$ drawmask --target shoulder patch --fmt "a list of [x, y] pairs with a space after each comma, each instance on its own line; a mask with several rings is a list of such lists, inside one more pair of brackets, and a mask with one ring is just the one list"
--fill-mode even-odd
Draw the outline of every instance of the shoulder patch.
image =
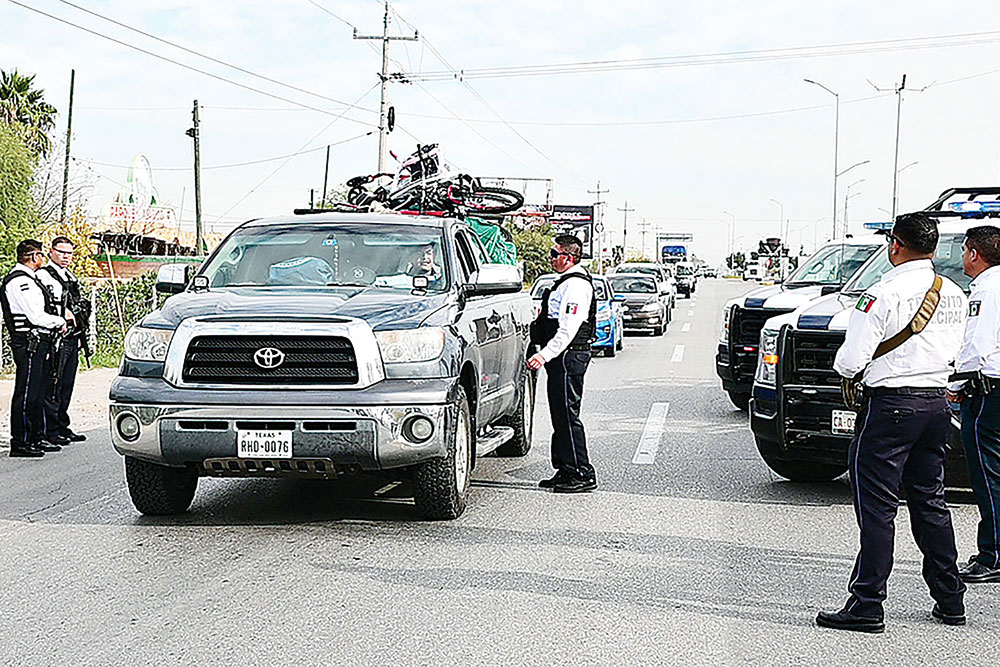
[[981, 301], [977, 300], [969, 301], [969, 317], [976, 317], [980, 315], [981, 305]]
[[865, 313], [869, 312], [872, 306], [877, 299], [873, 296], [869, 294], [863, 294], [856, 305], [856, 309]]
[[578, 304], [572, 303], [568, 303], [565, 310], [566, 314], [576, 314], [578, 311]]

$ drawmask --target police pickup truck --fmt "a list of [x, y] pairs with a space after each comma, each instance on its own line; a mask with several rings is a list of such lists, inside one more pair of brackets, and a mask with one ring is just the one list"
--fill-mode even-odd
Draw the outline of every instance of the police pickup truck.
[[[824, 481], [836, 478], [847, 470], [847, 451], [854, 432], [855, 413], [842, 402], [839, 377], [832, 367], [835, 355], [844, 340], [850, 313], [865, 290], [877, 282], [891, 268], [886, 251], [880, 251], [871, 257], [838, 294], [820, 297], [788, 313], [767, 319], [760, 336], [758, 368], [756, 372], [750, 409], [750, 421], [759, 453], [767, 465], [780, 476], [796, 481]], [[939, 243], [934, 259], [935, 269], [967, 291], [971, 279], [962, 272], [962, 248], [966, 228], [996, 222], [982, 218], [1000, 216], [1000, 188], [965, 188], [947, 190], [926, 212], [939, 218]], [[965, 473], [959, 432], [953, 428], [948, 467], [949, 485], [964, 485]]]
[[516, 267], [488, 263], [486, 251], [470, 227], [460, 220], [387, 214], [323, 213], [251, 220], [232, 232], [189, 281], [182, 265], [161, 267], [157, 288], [175, 294], [128, 332], [120, 373], [110, 388], [110, 429], [114, 447], [124, 458], [127, 484], [134, 506], [144, 514], [172, 514], [187, 511], [201, 476], [333, 478], [344, 473], [386, 471], [411, 481], [418, 512], [429, 519], [456, 518], [466, 507], [470, 474], [478, 454], [525, 455], [531, 444], [535, 377], [524, 369], [533, 309]]
[[760, 287], [725, 304], [723, 316], [724, 323], [716, 359], [716, 371], [733, 404], [741, 409], [747, 410], [758, 360], [758, 344], [763, 323], [773, 316], [793, 311], [797, 307], [821, 295], [836, 291], [883, 243], [881, 238], [868, 234], [826, 244], [810, 257], [781, 285]]

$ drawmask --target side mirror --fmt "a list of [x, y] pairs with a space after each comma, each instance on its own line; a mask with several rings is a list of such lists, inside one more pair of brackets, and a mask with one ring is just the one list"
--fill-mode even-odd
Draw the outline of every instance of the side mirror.
[[611, 298], [613, 302], [622, 303], [626, 302], [627, 298], [623, 295], [617, 294]]
[[523, 285], [520, 270], [515, 266], [500, 264], [484, 264], [471, 278], [470, 282], [465, 286], [464, 291], [467, 296], [486, 296], [490, 295], [521, 292]]
[[157, 292], [168, 294], [176, 294], [184, 291], [188, 282], [189, 264], [166, 264], [159, 267], [156, 282], [155, 288]]
[[821, 289], [821, 294], [823, 296], [839, 292], [841, 288], [839, 285], [824, 285]]

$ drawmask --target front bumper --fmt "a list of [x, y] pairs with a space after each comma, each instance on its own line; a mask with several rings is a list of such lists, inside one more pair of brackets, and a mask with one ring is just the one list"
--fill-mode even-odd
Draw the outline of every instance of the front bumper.
[[[176, 388], [159, 378], [119, 378], [112, 384], [109, 416], [112, 445], [120, 454], [171, 466], [197, 465], [203, 474], [213, 474], [210, 462], [237, 460], [237, 429], [292, 430], [292, 467], [300, 461], [322, 460], [337, 468], [352, 470], [377, 470], [403, 467], [446, 455], [448, 439], [456, 421], [454, 394], [458, 378], [426, 380], [385, 380], [364, 390], [297, 390], [281, 391], [257, 390], [201, 390]], [[404, 436], [403, 422], [415, 415], [425, 416], [435, 425], [431, 437], [423, 443], [413, 443]], [[119, 420], [128, 413], [136, 417], [141, 427], [138, 436], [130, 441], [118, 429]], [[225, 473], [239, 477], [241, 471], [235, 467]]]
[[623, 319], [623, 325], [626, 330], [649, 330], [659, 328], [665, 325], [665, 321], [659, 312], [655, 313], [644, 313], [637, 310], [625, 315]]

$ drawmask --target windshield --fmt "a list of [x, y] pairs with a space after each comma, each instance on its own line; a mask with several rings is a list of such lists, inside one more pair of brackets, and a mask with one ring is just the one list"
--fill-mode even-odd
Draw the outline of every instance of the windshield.
[[651, 278], [639, 277], [635, 276], [619, 277], [612, 276], [608, 278], [610, 285], [615, 292], [622, 293], [638, 293], [651, 294], [656, 293], [656, 284]]
[[815, 284], [822, 285], [841, 284], [852, 276], [861, 266], [880, 246], [876, 245], [851, 245], [846, 244], [826, 246], [813, 255], [786, 280], [786, 285], [799, 284]]
[[[943, 234], [940, 238], [933, 260], [936, 271], [940, 274], [952, 280], [968, 293], [971, 278], [964, 274], [962, 263], [962, 245], [965, 238], [964, 234]], [[873, 285], [888, 271], [893, 268], [888, 258], [888, 254], [883, 246], [868, 263], [864, 265], [845, 287], [844, 292], [850, 294], [860, 294]]]
[[683, 264], [678, 264], [676, 267], [678, 276], [690, 276], [694, 273], [691, 267]]
[[654, 276], [660, 278], [661, 274], [658, 268], [651, 266], [639, 266], [621, 265], [616, 271], [616, 273], [640, 273]]
[[444, 291], [448, 285], [448, 264], [444, 257], [441, 230], [421, 226], [336, 223], [318, 224], [297, 223], [244, 228], [236, 231], [226, 240], [200, 274], [209, 278], [211, 287], [298, 287], [369, 286], [411, 290], [414, 276], [427, 276], [429, 291]]

